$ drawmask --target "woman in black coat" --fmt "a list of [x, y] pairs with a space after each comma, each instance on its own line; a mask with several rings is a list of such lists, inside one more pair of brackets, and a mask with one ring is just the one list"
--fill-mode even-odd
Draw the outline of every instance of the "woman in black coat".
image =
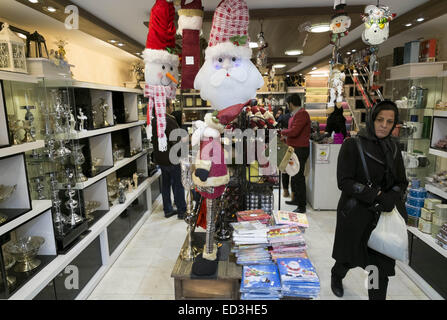
[[[365, 128], [359, 132], [359, 138], [351, 138], [344, 141], [339, 154], [337, 168], [337, 175], [338, 187], [342, 192], [337, 209], [337, 220], [333, 252], [332, 257], [337, 261], [332, 269], [331, 284], [332, 290], [336, 296], [343, 296], [342, 280], [350, 268], [360, 267], [365, 269], [369, 266], [377, 266], [380, 286], [376, 289], [368, 289], [369, 300], [386, 300], [388, 277], [395, 275], [395, 260], [368, 248], [367, 243], [372, 232], [376, 225], [381, 212], [389, 212], [396, 206], [403, 218], [407, 221], [407, 215], [404, 204], [403, 196], [408, 184], [401, 153], [398, 146], [391, 136], [391, 133], [398, 121], [398, 109], [392, 101], [382, 101], [371, 109]], [[367, 166], [372, 184], [369, 185], [362, 162], [356, 139], [360, 139], [363, 149]]]

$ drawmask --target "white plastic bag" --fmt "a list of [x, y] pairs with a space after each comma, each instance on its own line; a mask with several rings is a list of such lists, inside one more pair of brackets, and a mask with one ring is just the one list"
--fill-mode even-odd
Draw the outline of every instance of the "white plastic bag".
[[385, 255], [396, 260], [399, 260], [403, 262], [408, 262], [408, 236], [405, 221], [398, 211], [396, 207], [390, 212], [382, 212], [376, 227], [373, 231], [368, 242], [368, 247]]

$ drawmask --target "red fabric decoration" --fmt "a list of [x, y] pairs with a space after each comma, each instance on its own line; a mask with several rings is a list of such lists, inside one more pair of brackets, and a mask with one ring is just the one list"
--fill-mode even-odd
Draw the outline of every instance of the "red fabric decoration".
[[204, 229], [206, 229], [206, 212], [207, 214], [206, 200], [202, 201], [199, 211], [196, 225], [203, 228]]
[[188, 4], [185, 4], [186, 0], [181, 0], [181, 8], [184, 9], [194, 9], [201, 10], [203, 9], [201, 0], [195, 0]]
[[176, 31], [174, 22], [175, 14], [175, 9], [173, 3], [169, 3], [165, 0], [157, 0], [151, 11], [149, 23], [149, 30], [147, 38], [146, 47], [148, 49], [160, 50], [164, 50], [167, 48], [175, 48], [175, 39]]
[[[182, 52], [182, 76], [181, 89], [194, 89], [194, 80], [200, 68], [200, 32], [201, 31], [197, 30], [183, 29]], [[191, 64], [190, 57], [193, 59], [192, 64]]]

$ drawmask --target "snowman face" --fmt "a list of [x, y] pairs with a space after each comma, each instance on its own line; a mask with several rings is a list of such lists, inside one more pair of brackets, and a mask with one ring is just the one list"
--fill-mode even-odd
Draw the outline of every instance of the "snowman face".
[[362, 38], [365, 43], [371, 45], [378, 45], [384, 42], [388, 39], [389, 35], [389, 23], [384, 24], [382, 29], [379, 24], [373, 23], [368, 29], [368, 25], [362, 34]]
[[146, 62], [145, 67], [145, 80], [147, 84], [152, 85], [160, 85], [164, 86], [173, 85], [172, 80], [165, 75], [169, 72], [174, 78], [178, 79], [178, 72], [177, 68], [168, 63]]
[[333, 33], [336, 34], [347, 32], [351, 24], [351, 19], [349, 16], [345, 15], [341, 15], [333, 18], [331, 22], [330, 27]]

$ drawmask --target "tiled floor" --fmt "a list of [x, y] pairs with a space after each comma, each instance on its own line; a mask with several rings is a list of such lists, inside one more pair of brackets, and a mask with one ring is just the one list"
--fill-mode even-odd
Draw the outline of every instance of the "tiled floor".
[[[184, 221], [177, 220], [176, 216], [166, 219], [163, 214], [162, 208], [160, 205], [152, 214], [126, 248], [90, 296], [89, 299], [112, 300], [129, 300], [150, 299], [165, 300], [174, 299], [174, 282], [170, 275], [186, 235], [186, 225]], [[327, 300], [335, 300], [339, 299], [332, 294], [330, 287], [330, 270], [334, 262], [331, 256], [335, 227], [335, 211], [313, 211], [308, 208], [308, 216], [310, 227], [305, 234], [308, 247], [308, 253], [318, 273], [321, 283], [320, 299]], [[390, 279], [387, 300], [425, 300], [429, 298], [396, 266], [396, 276]], [[367, 291], [365, 287], [366, 274], [361, 268], [350, 270], [344, 281], [345, 295], [342, 299], [347, 300], [368, 300]], [[283, 197], [281, 209], [295, 209], [285, 204]]]

